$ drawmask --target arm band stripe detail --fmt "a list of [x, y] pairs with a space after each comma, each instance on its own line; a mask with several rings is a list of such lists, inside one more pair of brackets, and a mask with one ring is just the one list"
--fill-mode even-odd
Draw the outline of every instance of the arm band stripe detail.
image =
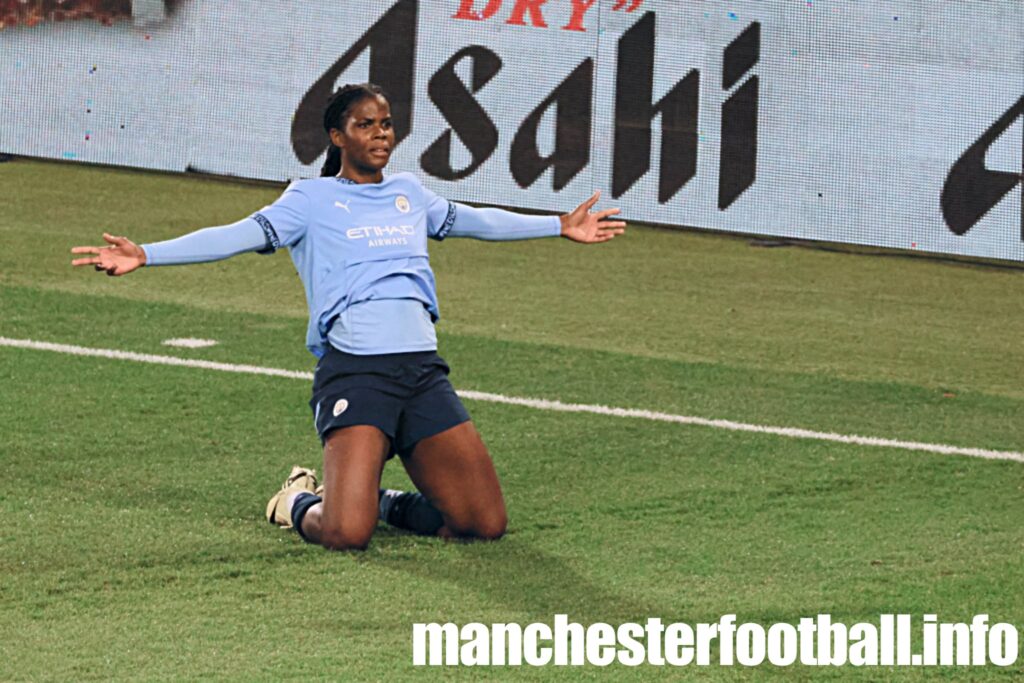
[[449, 209], [444, 223], [438, 232], [435, 239], [439, 241], [445, 239], [452, 229], [456, 220], [457, 214], [457, 205], [453, 202], [449, 202]]
[[252, 217], [261, 227], [266, 238], [266, 247], [256, 253], [261, 254], [272, 254], [279, 248], [280, 244], [279, 238], [270, 220], [260, 213], [256, 213]]

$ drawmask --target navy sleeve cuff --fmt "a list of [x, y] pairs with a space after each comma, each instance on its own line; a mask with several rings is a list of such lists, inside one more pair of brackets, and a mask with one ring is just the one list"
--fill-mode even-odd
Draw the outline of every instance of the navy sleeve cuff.
[[260, 226], [263, 231], [266, 238], [266, 246], [262, 249], [257, 251], [258, 254], [273, 254], [280, 246], [280, 240], [270, 220], [260, 213], [256, 213], [252, 217]]
[[457, 214], [457, 208], [455, 202], [449, 202], [449, 209], [445, 220], [442, 226], [434, 237], [435, 240], [440, 241], [444, 240], [451, 231], [456, 220]]

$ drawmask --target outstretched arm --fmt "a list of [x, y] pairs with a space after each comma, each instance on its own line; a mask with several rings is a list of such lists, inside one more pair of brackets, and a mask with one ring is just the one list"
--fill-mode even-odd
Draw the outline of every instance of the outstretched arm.
[[625, 232], [626, 222], [606, 220], [619, 213], [620, 209], [610, 209], [595, 213], [589, 213], [601, 196], [598, 192], [570, 213], [560, 216], [531, 216], [493, 208], [478, 208], [452, 203], [448, 219], [438, 232], [437, 238], [442, 239], [447, 236], [472, 238], [493, 241], [506, 241], [559, 236], [583, 243], [594, 243], [605, 242]]
[[208, 262], [225, 259], [242, 253], [268, 249], [269, 237], [264, 228], [255, 220], [250, 218], [231, 225], [203, 229], [172, 240], [140, 246], [124, 237], [117, 237], [104, 233], [103, 238], [109, 245], [104, 247], [81, 246], [71, 249], [72, 254], [89, 254], [93, 256], [72, 260], [72, 266], [94, 266], [95, 270], [105, 272], [112, 277], [125, 275], [143, 266], [174, 265]]
[[247, 252], [272, 253], [281, 245], [292, 246], [302, 239], [307, 225], [309, 199], [294, 182], [277, 201], [248, 218], [229, 225], [202, 229], [175, 239], [140, 246], [123, 237], [102, 235], [108, 245], [103, 247], [82, 246], [73, 248], [71, 253], [92, 255], [71, 261], [73, 266], [94, 266], [97, 271], [103, 271], [112, 276], [125, 275], [143, 266], [177, 265], [217, 261]]

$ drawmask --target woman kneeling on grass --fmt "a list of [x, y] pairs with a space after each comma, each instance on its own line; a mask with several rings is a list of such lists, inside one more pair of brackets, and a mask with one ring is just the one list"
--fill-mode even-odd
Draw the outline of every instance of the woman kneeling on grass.
[[[269, 522], [295, 529], [304, 540], [332, 549], [366, 549], [378, 519], [413, 532], [444, 537], [497, 539], [506, 531], [507, 516], [498, 479], [488, 451], [447, 378], [449, 368], [438, 354], [434, 323], [439, 317], [434, 278], [428, 262], [427, 238], [466, 237], [489, 240], [515, 240], [559, 235], [581, 243], [600, 243], [624, 232], [625, 222], [608, 220], [618, 209], [589, 213], [600, 195], [596, 195], [566, 216], [531, 217], [495, 209], [478, 209], [444, 200], [423, 187], [412, 174], [382, 175], [396, 143], [388, 100], [376, 85], [343, 86], [329, 101], [323, 121], [332, 143], [320, 178], [293, 182], [275, 203], [239, 223], [196, 231], [177, 239], [139, 246], [123, 237], [103, 236], [109, 247], [74, 247], [72, 253], [93, 255], [72, 261], [118, 277], [142, 267], [215, 261], [246, 252], [272, 253], [281, 245], [287, 246], [305, 288], [310, 315], [306, 345], [320, 359], [315, 372], [311, 405], [324, 451], [324, 483], [318, 490], [314, 472], [297, 467], [266, 508]], [[396, 452], [420, 494], [379, 490], [383, 465]]]

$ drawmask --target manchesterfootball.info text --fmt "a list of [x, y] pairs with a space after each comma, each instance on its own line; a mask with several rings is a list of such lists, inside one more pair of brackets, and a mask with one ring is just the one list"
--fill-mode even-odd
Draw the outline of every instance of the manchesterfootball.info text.
[[940, 622], [936, 615], [882, 614], [876, 622], [845, 623], [833, 621], [828, 613], [800, 619], [798, 623], [738, 623], [735, 613], [724, 615], [715, 623], [665, 623], [659, 618], [648, 618], [645, 623], [623, 623], [616, 626], [605, 623], [582, 624], [569, 621], [568, 615], [558, 614], [551, 623], [465, 623], [415, 623], [412, 630], [412, 657], [414, 666], [637, 666], [676, 667], [743, 666], [920, 667], [1011, 667], [1018, 661], [1019, 633], [1015, 624], [991, 622], [988, 614], [976, 614], [967, 622]]

